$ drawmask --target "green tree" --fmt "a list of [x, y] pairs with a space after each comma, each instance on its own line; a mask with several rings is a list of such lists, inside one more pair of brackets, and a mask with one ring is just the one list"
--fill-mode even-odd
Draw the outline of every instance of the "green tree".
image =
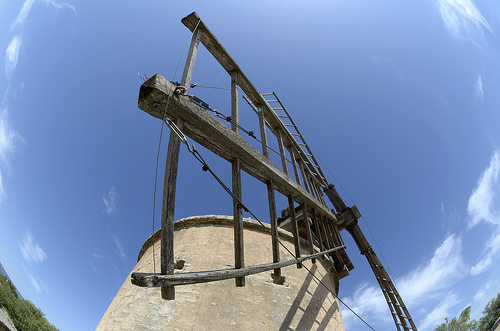
[[500, 292], [496, 298], [492, 299], [487, 305], [483, 311], [483, 316], [479, 319], [478, 330], [482, 331], [486, 331], [490, 330], [496, 321], [500, 316]]
[[18, 298], [16, 290], [12, 284], [4, 275], [0, 275], [0, 306], [3, 306], [8, 313], [17, 330], [38, 331], [38, 330], [45, 331], [54, 331], [58, 330], [46, 320], [44, 313], [31, 302], [27, 300], [23, 300]]
[[470, 316], [471, 306], [466, 307], [458, 316], [449, 321], [448, 318], [445, 318], [445, 323], [443, 323], [434, 329], [434, 331], [468, 331], [477, 329], [478, 322], [475, 320], [470, 320]]

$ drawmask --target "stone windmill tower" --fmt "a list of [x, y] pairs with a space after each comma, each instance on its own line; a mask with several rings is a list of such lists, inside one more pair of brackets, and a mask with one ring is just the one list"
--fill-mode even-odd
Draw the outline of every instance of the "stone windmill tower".
[[[347, 207], [333, 185], [329, 184], [304, 138], [276, 93], [260, 94], [241, 69], [195, 12], [181, 20], [193, 33], [181, 83], [170, 82], [156, 73], [140, 87], [139, 108], [166, 123], [171, 130], [166, 163], [161, 229], [146, 240], [139, 254], [138, 263], [108, 308], [97, 329], [148, 330], [238, 330], [344, 330], [338, 299], [339, 282], [354, 268], [346, 252], [340, 231], [345, 229], [352, 235], [362, 254], [366, 256], [386, 299], [398, 330], [417, 330], [410, 315], [387, 273], [358, 226], [357, 219], [361, 216], [356, 206]], [[188, 150], [233, 198], [233, 216], [200, 216], [174, 221], [177, 167], [181, 143], [185, 144]], [[194, 95], [190, 95], [191, 79], [200, 40], [231, 77], [231, 116], [225, 116]], [[269, 218], [263, 223], [244, 205], [241, 195], [241, 170], [267, 186]], [[189, 145], [186, 136], [232, 164], [232, 188], [228, 188], [210, 167], [193, 145]], [[238, 92], [241, 88], [245, 100], [259, 118], [260, 137], [239, 122], [239, 101]], [[288, 202], [277, 216], [276, 192], [286, 197]], [[270, 153], [275, 153], [281, 162], [273, 163]], [[261, 150], [256, 149], [248, 140], [260, 144]], [[334, 209], [330, 209], [323, 194], [328, 198]], [[249, 213], [252, 218], [244, 219], [243, 212]], [[156, 265], [161, 266], [161, 271], [157, 272]]]

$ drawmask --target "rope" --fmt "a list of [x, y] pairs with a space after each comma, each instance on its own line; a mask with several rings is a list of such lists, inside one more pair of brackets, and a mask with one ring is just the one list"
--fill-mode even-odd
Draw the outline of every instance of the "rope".
[[[270, 231], [256, 215], [245, 206], [241, 199], [239, 199], [219, 177], [215, 173], [206, 162], [198, 151], [196, 150], [194, 145], [190, 147], [185, 136], [178, 130], [173, 130], [174, 133], [178, 135], [179, 139], [186, 144], [188, 150], [202, 165], [202, 170], [206, 172], [208, 171], [214, 178], [231, 197], [238, 203], [238, 207], [249, 213], [278, 243], [295, 259], [296, 259], [298, 263], [302, 263], [282, 242], [281, 240]], [[365, 324], [371, 329], [375, 331], [375, 329], [362, 318], [351, 308], [342, 300], [308, 268], [304, 265], [302, 266], [308, 271], [318, 283], [322, 285], [349, 310]], [[174, 125], [169, 119], [167, 123], [169, 126]]]

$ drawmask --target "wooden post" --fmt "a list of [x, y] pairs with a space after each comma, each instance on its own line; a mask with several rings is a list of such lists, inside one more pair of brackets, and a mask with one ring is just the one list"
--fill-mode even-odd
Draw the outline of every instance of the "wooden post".
[[[239, 203], [242, 201], [241, 182], [241, 174], [240, 159], [236, 156], [232, 162], [232, 191], [237, 199], [233, 199], [234, 231], [235, 269], [244, 268], [244, 252], [243, 229], [243, 222], [242, 207]], [[239, 111], [238, 88], [238, 76], [236, 72], [232, 72], [231, 75], [231, 110], [232, 108], [231, 117], [232, 118], [231, 125], [231, 129], [236, 132], [239, 132], [238, 123], [239, 125]], [[245, 277], [239, 277], [235, 279], [237, 288], [245, 286]]]
[[[307, 205], [305, 202], [302, 204], [302, 208], [303, 220], [305, 224], [306, 233], [309, 243], [309, 254], [313, 254], [314, 252], [314, 247], [313, 238], [310, 226], [307, 209]], [[312, 263], [316, 263], [316, 259], [315, 258], [311, 259]]]
[[[295, 257], [299, 258], [301, 256], [300, 247], [300, 243], [296, 216], [293, 195], [287, 195], [292, 228], [292, 232], [294, 241], [295, 253]], [[281, 130], [276, 130], [279, 147], [282, 163], [283, 171], [289, 176], [289, 172], [286, 157], [285, 149]], [[302, 264], [297, 262], [297, 268], [302, 268]]]
[[[161, 229], [161, 274], [174, 275], [174, 220], [175, 202], [176, 184], [178, 168], [178, 163], [180, 148], [180, 141], [176, 134], [171, 131], [168, 147], [164, 183]], [[163, 299], [171, 300], [175, 299], [175, 290], [173, 286], [161, 287], [161, 294]], [[176, 124], [179, 129], [182, 130], [184, 122], [179, 119]]]
[[293, 166], [295, 178], [296, 178], [296, 182], [300, 185], [301, 185], [300, 176], [298, 170], [296, 158], [293, 152], [290, 152], [292, 164]]
[[188, 94], [191, 82], [191, 80], [197, 53], [201, 34], [201, 29], [199, 28], [193, 32], [193, 34], [184, 69], [183, 74], [181, 81], [181, 86], [185, 87], [185, 94]]
[[[272, 245], [273, 263], [280, 262], [279, 247], [278, 230], [277, 217], [274, 185], [272, 180], [267, 180], [266, 184], [267, 188], [269, 208], [270, 221], [271, 227], [272, 241]], [[270, 159], [265, 119], [262, 109], [259, 104], [258, 108], [259, 122], [262, 147], [263, 154], [269, 161]], [[279, 283], [283, 280], [281, 274], [281, 268], [276, 268], [273, 272], [273, 282]]]

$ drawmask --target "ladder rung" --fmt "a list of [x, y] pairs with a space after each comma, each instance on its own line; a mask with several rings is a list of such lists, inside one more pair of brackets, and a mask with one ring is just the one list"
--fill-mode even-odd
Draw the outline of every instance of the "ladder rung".
[[306, 146], [308, 145], [301, 143], [297, 143], [301, 146]]
[[290, 133], [295, 136], [300, 136], [300, 134], [294, 133]]
[[285, 124], [285, 126], [291, 127], [295, 127], [295, 125], [291, 124]]
[[274, 102], [278, 102], [278, 100], [274, 100], [276, 99], [272, 100], [265, 100], [269, 103]]
[[284, 108], [271, 108], [274, 110], [284, 110]]
[[290, 118], [288, 116], [280, 115], [278, 115], [278, 117], [283, 118]]
[[273, 93], [261, 93], [262, 97], [263, 96], [273, 95]]

